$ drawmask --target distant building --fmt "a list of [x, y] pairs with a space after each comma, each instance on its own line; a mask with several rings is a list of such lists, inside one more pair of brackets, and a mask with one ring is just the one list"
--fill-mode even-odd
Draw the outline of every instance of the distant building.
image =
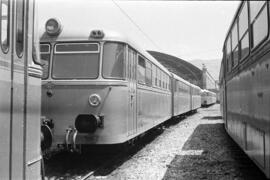
[[198, 86], [203, 89], [207, 89], [216, 92], [218, 91], [218, 84], [215, 80], [207, 70], [207, 66], [203, 65], [202, 70], [190, 63], [182, 59], [178, 58], [174, 56], [159, 52], [153, 51], [147, 51], [163, 65], [172, 72], [176, 74], [189, 82]]
[[202, 87], [203, 89], [214, 90], [212, 91], [218, 90], [218, 84], [217, 82], [211, 75], [207, 70], [207, 68], [204, 63], [202, 66]]

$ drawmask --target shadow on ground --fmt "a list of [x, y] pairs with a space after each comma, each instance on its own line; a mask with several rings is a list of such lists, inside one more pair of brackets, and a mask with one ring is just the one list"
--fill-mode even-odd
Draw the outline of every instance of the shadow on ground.
[[[240, 180], [244, 179], [246, 180], [261, 179], [259, 180], [265, 179], [265, 176], [226, 133], [223, 123], [219, 123], [215, 124], [202, 124], [197, 127], [194, 132], [188, 140], [184, 145], [182, 149], [183, 152], [190, 152], [192, 151], [203, 152], [199, 155], [176, 155], [172, 162], [168, 165], [168, 169], [164, 176], [163, 180], [174, 179], [181, 179], [185, 180], [200, 179], [205, 179], [218, 180], [222, 179], [226, 180], [235, 179]], [[211, 119], [211, 117], [206, 117], [204, 119]], [[219, 117], [212, 117], [214, 119], [219, 119]]]

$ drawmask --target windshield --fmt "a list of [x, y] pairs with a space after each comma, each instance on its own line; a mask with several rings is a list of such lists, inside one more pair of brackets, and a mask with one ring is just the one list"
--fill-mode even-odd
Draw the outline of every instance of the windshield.
[[93, 79], [98, 77], [99, 69], [99, 61], [100, 49], [98, 43], [63, 43], [59, 44], [56, 44], [53, 59], [52, 66], [52, 77], [55, 79]]
[[43, 71], [41, 72], [43, 72], [42, 75], [42, 79], [47, 79], [48, 77], [49, 72], [50, 56], [50, 50], [51, 52], [50, 48], [51, 49], [49, 44], [41, 44], [40, 47], [40, 59]]

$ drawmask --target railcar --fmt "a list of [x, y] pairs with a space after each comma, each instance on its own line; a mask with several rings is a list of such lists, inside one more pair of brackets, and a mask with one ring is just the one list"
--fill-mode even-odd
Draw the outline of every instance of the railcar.
[[172, 73], [172, 104], [173, 102], [172, 109], [172, 116], [175, 116], [189, 112], [192, 110], [192, 103], [191, 88], [191, 84], [175, 74]]
[[201, 92], [201, 106], [208, 106], [213, 104], [216, 103], [216, 93], [210, 91], [205, 89], [204, 88]]
[[41, 75], [42, 73], [39, 63], [38, 50], [39, 49], [38, 36], [33, 32], [34, 26], [34, 16], [35, 6], [32, 0], [6, 0], [0, 2], [1, 9], [0, 14], [1, 29], [0, 67], [0, 116], [1, 120], [0, 133], [1, 141], [0, 146], [0, 173], [1, 179], [41, 179], [41, 167], [40, 132]]
[[[81, 28], [82, 31], [77, 35], [75, 40], [72, 32], [72, 28], [79, 29], [71, 24], [63, 24], [63, 29], [59, 28], [61, 23], [55, 19], [49, 19], [46, 24], [46, 31], [42, 33], [40, 41], [41, 56], [44, 66], [42, 85], [42, 112], [43, 120], [51, 129], [53, 136], [52, 148], [63, 145], [76, 150], [82, 145], [97, 144], [116, 144], [125, 142], [139, 135], [170, 118], [172, 101], [170, 87], [170, 72], [145, 51], [140, 48], [133, 42], [120, 34], [99, 30], [90, 30], [86, 28]], [[57, 28], [62, 31], [57, 33]]]
[[191, 109], [192, 111], [196, 111], [197, 109], [201, 107], [201, 88], [193, 84], [191, 84], [191, 97], [192, 101], [191, 102], [192, 104]]
[[269, 111], [270, 101], [270, 93], [269, 89], [270, 83], [269, 75], [270, 53], [269, 25], [270, 21], [269, 14], [269, 1], [242, 1], [239, 6], [234, 17], [226, 37], [223, 48], [223, 58], [220, 72], [221, 92], [220, 94], [222, 113], [226, 129], [228, 133], [243, 150], [265, 174], [270, 179], [270, 115]]

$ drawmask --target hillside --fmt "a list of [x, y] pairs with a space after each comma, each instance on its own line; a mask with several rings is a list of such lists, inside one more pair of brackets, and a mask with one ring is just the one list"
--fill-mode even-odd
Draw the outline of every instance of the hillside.
[[186, 80], [190, 82], [199, 86], [203, 85], [201, 83], [202, 73], [200, 69], [186, 61], [177, 57], [167, 54], [159, 52], [153, 51], [147, 51], [155, 58], [170, 71], [176, 74]]

